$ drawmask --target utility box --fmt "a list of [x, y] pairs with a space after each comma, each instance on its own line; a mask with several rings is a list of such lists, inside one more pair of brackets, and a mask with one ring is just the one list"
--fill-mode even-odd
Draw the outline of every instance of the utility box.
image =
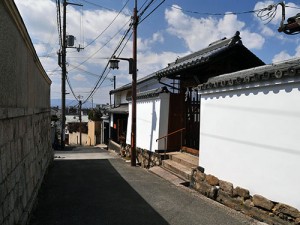
[[72, 35], [68, 35], [66, 36], [67, 40], [67, 46], [69, 47], [73, 47], [74, 45], [75, 37]]

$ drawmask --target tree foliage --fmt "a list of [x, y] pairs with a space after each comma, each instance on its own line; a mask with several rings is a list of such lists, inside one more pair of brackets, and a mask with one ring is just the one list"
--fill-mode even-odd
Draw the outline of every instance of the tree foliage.
[[102, 116], [102, 114], [100, 110], [98, 109], [93, 109], [89, 111], [88, 114], [88, 119], [94, 121], [100, 121]]

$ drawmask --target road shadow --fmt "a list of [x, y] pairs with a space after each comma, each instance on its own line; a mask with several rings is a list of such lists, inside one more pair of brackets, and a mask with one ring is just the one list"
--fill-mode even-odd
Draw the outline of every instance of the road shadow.
[[167, 221], [158, 214], [120, 175], [107, 158], [101, 160], [55, 160], [49, 170], [46, 176], [38, 197], [37, 205], [31, 217], [29, 225], [68, 225], [98, 225], [102, 224], [125, 225], [153, 225], [157, 224], [162, 225], [167, 225]]

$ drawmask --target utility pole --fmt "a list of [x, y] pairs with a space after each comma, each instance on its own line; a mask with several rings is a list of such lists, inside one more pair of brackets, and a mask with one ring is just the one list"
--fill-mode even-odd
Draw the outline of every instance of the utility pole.
[[[59, 52], [59, 64], [60, 62], [60, 56], [61, 58], [61, 62], [62, 74], [61, 95], [62, 101], [61, 105], [62, 109], [61, 128], [61, 148], [64, 149], [65, 145], [65, 131], [66, 111], [66, 78], [67, 74], [66, 65], [66, 49], [71, 47], [71, 48], [76, 48], [78, 52], [82, 49], [79, 44], [79, 47], [72, 47], [73, 46], [72, 44], [68, 46], [68, 42], [66, 32], [66, 8], [68, 4], [82, 6], [81, 4], [69, 3], [66, 1], [68, 0], [63, 0], [63, 19], [62, 40], [62, 49], [60, 54]], [[74, 45], [74, 36], [70, 35], [71, 39], [73, 36], [73, 43]]]
[[82, 145], [82, 118], [81, 114], [82, 108], [82, 102], [83, 101], [79, 100], [79, 129], [80, 135], [79, 140], [79, 144]]
[[133, 12], [133, 61], [132, 86], [132, 112], [131, 141], [131, 166], [136, 166], [136, 95], [137, 75], [137, 28], [138, 24], [137, 7], [137, 0], [135, 0], [135, 4]]
[[61, 107], [62, 107], [61, 130], [61, 148], [64, 149], [65, 145], [65, 122], [66, 118], [65, 107], [66, 98], [65, 100], [66, 94], [66, 46], [66, 8], [67, 4], [66, 0], [64, 0], [63, 3], [63, 26], [62, 45], [62, 50], [61, 54], [62, 60], [62, 80], [61, 89], [62, 99], [62, 103]]
[[[116, 88], [116, 76], [114, 76], [113, 79], [113, 87], [115, 91]], [[116, 107], [115, 102], [115, 96], [114, 99], [114, 107]]]
[[132, 21], [133, 29], [133, 57], [131, 58], [120, 58], [112, 57], [109, 62], [110, 62], [110, 68], [112, 69], [116, 69], [120, 68], [118, 66], [119, 60], [125, 60], [129, 62], [129, 74], [132, 74], [132, 115], [131, 122], [132, 120], [131, 127], [131, 166], [136, 166], [136, 99], [137, 77], [137, 28], [139, 21], [137, 13], [137, 0], [135, 0], [135, 4], [133, 12], [133, 23]]

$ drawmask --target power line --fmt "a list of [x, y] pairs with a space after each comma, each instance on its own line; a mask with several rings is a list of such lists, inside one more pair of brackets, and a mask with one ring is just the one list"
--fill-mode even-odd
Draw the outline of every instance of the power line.
[[155, 11], [166, 1], [164, 0], [162, 0], [153, 10], [140, 21], [138, 22], [141, 23], [147, 18]]
[[[189, 10], [185, 9], [183, 9], [174, 5], [168, 5], [168, 6], [177, 10], [179, 10], [183, 12], [202, 15], [220, 16], [229, 15], [233, 15], [246, 14], [259, 12], [259, 11], [263, 9], [255, 10], [252, 10], [240, 12], [234, 12], [218, 13], [202, 12]], [[266, 8], [265, 8], [264, 9], [268, 9]]]
[[287, 7], [295, 9], [300, 9], [300, 7], [291, 6], [287, 5], [284, 6]]
[[114, 23], [118, 16], [119, 16], [126, 6], [128, 4], [129, 0], [127, 0], [127, 1], [118, 13], [114, 18], [104, 30], [94, 39], [88, 44], [84, 47], [86, 48], [96, 41], [110, 26]]
[[68, 76], [66, 76], [66, 79], [69, 87], [74, 97], [78, 102], [79, 100], [77, 96], [76, 96], [70, 82]]
[[114, 11], [115, 13], [116, 10], [106, 7], [103, 6], [98, 4], [94, 3], [84, 0], [81, 0], [84, 2], [97, 7], [100, 8], [105, 9], [109, 11]]
[[[91, 97], [92, 97], [99, 88], [104, 81], [104, 80], [107, 76], [110, 71], [110, 68], [108, 71], [106, 75], [105, 74], [106, 71], [108, 69], [109, 61], [108, 61], [101, 75], [96, 83], [96, 84], [88, 96], [83, 102], [84, 103]], [[116, 53], [124, 41], [126, 37], [129, 33], [131, 29], [131, 25], [126, 31], [121, 39], [119, 43], [113, 52], [110, 58], [112, 58]], [[100, 82], [103, 77], [104, 75], [106, 76], [105, 77], [101, 83]], [[100, 86], [99, 84], [100, 83]]]
[[69, 72], [77, 68], [82, 65], [90, 59], [95, 55], [101, 50], [114, 39], [117, 35], [130, 21], [130, 20], [126, 22], [123, 27], [116, 32], [113, 36], [112, 38], [111, 38], [103, 45], [95, 52], [92, 54], [85, 60], [79, 64], [75, 67], [70, 70]]

